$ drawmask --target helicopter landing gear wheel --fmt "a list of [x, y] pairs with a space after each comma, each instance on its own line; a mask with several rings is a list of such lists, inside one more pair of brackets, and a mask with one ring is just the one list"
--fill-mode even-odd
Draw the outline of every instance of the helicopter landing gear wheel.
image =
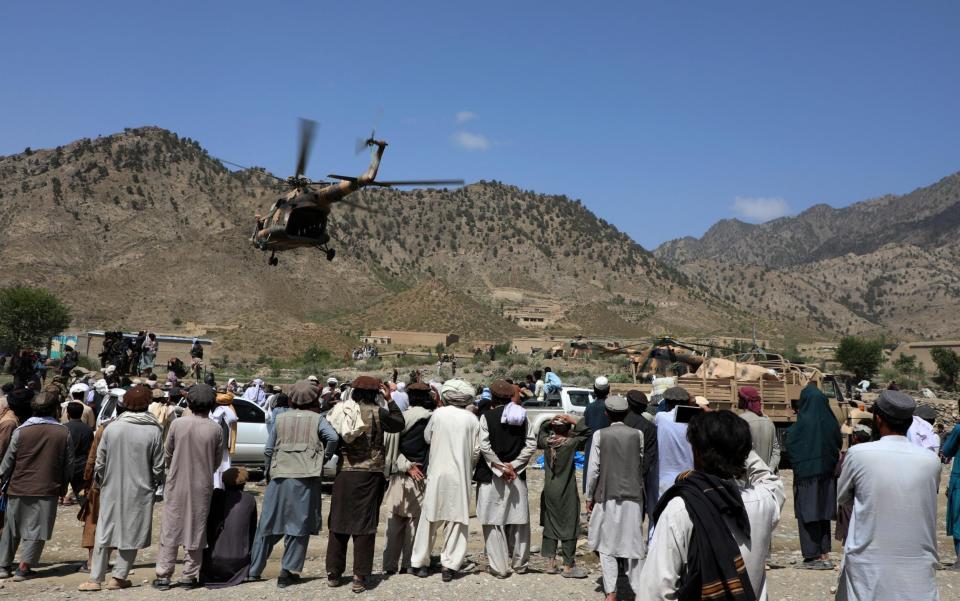
[[327, 249], [326, 252], [326, 258], [328, 261], [332, 261], [336, 255], [336, 250], [334, 249]]
[[273, 266], [279, 265], [278, 264], [279, 260], [276, 256], [272, 254], [270, 258], [268, 260], [268, 265]]

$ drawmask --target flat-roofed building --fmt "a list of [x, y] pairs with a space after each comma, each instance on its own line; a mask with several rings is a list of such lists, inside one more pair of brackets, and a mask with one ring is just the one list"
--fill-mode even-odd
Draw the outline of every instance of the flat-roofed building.
[[374, 330], [360, 340], [365, 344], [370, 344], [381, 346], [422, 347], [435, 348], [439, 343], [446, 347], [459, 342], [459, 335], [452, 333], [420, 332], [416, 331], [385, 330]]
[[938, 370], [931, 353], [934, 349], [941, 348], [949, 349], [960, 354], [960, 341], [954, 340], [945, 340], [943, 341], [929, 341], [907, 342], [900, 343], [889, 356], [889, 360], [892, 364], [902, 355], [915, 356], [917, 361], [918, 366], [928, 373], [934, 373]]

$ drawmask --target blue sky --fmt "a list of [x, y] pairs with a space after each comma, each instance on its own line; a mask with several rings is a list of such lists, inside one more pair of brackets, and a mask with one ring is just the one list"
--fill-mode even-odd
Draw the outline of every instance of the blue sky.
[[699, 235], [718, 219], [738, 216], [755, 221], [797, 212], [822, 201], [837, 206], [884, 194], [907, 192], [960, 170], [960, 2], [948, 1], [790, 2], [430, 2], [5, 2], [0, 8], [0, 155], [153, 123], [197, 140], [216, 156], [289, 175], [294, 166], [296, 116], [309, 116], [322, 122], [308, 174], [361, 171], [366, 159], [352, 154], [354, 138], [368, 133], [381, 106], [378, 133], [392, 142], [380, 173], [384, 179], [443, 177], [499, 180], [526, 188], [575, 197], [649, 248], [676, 236]]

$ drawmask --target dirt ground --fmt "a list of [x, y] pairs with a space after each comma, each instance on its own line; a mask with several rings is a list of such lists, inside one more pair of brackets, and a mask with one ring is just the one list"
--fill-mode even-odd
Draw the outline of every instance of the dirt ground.
[[[76, 507], [62, 507], [59, 511], [55, 537], [46, 547], [37, 578], [21, 583], [4, 581], [0, 590], [0, 599], [25, 599], [42, 594], [44, 598], [69, 599], [92, 596], [105, 599], [168, 599], [179, 596], [198, 601], [243, 597], [249, 599], [287, 598], [292, 599], [345, 599], [358, 598], [346, 586], [329, 590], [324, 579], [326, 532], [311, 538], [304, 572], [305, 582], [281, 591], [276, 588], [274, 579], [279, 571], [280, 548], [276, 549], [264, 575], [266, 581], [223, 590], [172, 590], [168, 592], [154, 591], [149, 584], [154, 576], [153, 568], [156, 546], [140, 552], [132, 578], [134, 589], [120, 592], [80, 593], [75, 589], [87, 576], [76, 572], [77, 566], [85, 559], [86, 551], [78, 547], [82, 528], [75, 519]], [[373, 587], [364, 596], [370, 599], [475, 600], [500, 599], [600, 599], [599, 572], [594, 556], [585, 548], [585, 538], [580, 539], [578, 562], [589, 569], [590, 577], [584, 580], [571, 580], [539, 573], [546, 563], [537, 553], [531, 554], [531, 573], [499, 580], [482, 572], [485, 566], [479, 525], [475, 521], [470, 525], [469, 559], [479, 565], [476, 570], [444, 585], [437, 574], [425, 580], [403, 574], [384, 579], [378, 572], [373, 579]], [[820, 572], [794, 569], [794, 565], [801, 560], [791, 498], [790, 493], [774, 540], [772, 560], [785, 568], [767, 571], [771, 601], [831, 599], [839, 571]], [[529, 480], [533, 530], [532, 543], [534, 550], [540, 550], [539, 495], [542, 488], [542, 471], [530, 470]], [[945, 535], [945, 498], [941, 493], [938, 506], [938, 529], [941, 560], [948, 564], [955, 561], [951, 541]], [[940, 571], [936, 575], [943, 600], [960, 598], [960, 572]], [[374, 571], [379, 571], [383, 539], [379, 537]], [[154, 542], [158, 534], [160, 510], [159, 504], [155, 510]], [[782, 473], [787, 491], [793, 486], [790, 471]], [[621, 578], [622, 599], [634, 598]], [[248, 490], [262, 499], [263, 488], [248, 485]], [[839, 544], [831, 555], [838, 566], [841, 556]], [[324, 510], [329, 509], [329, 487], [325, 487]], [[945, 470], [941, 490], [945, 491], [947, 475]]]

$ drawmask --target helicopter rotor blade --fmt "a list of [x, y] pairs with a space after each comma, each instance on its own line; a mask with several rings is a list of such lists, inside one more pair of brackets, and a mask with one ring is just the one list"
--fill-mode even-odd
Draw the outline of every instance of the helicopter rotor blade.
[[464, 180], [460, 179], [452, 179], [448, 180], [408, 180], [386, 181], [375, 181], [371, 183], [371, 185], [383, 187], [402, 186], [460, 186], [465, 184]]
[[350, 176], [346, 176], [334, 174], [328, 174], [327, 177], [343, 181], [355, 182], [358, 178]]
[[354, 209], [369, 212], [373, 212], [373, 209], [368, 206], [363, 205], [350, 201], [340, 201], [344, 204]]
[[305, 171], [310, 149], [313, 139], [317, 122], [309, 119], [300, 118], [300, 142], [298, 159], [296, 169], [293, 175], [298, 176], [305, 175]]
[[359, 155], [368, 147], [370, 146], [371, 142], [375, 137], [375, 129], [371, 131], [370, 137], [365, 139], [361, 138], [357, 138], [355, 148], [355, 154]]
[[229, 161], [225, 160], [221, 158], [213, 157], [217, 160], [226, 165], [229, 165], [245, 171], [255, 171], [261, 174], [274, 179], [280, 182], [287, 182], [282, 178], [277, 176], [261, 168], [253, 168], [242, 165]]

